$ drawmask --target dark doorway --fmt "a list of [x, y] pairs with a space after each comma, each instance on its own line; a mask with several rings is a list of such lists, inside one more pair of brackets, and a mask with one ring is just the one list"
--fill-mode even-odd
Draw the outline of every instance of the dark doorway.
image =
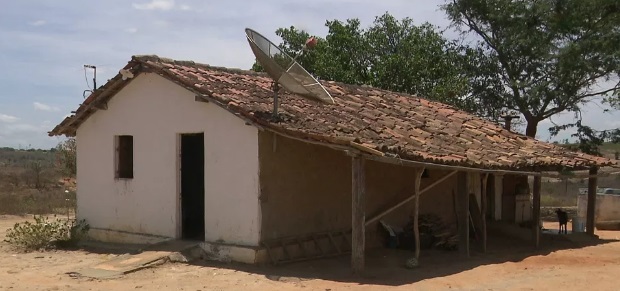
[[181, 195], [181, 235], [183, 239], [204, 240], [205, 234], [205, 225], [204, 221], [205, 217], [204, 206], [205, 179], [204, 166], [204, 133], [198, 133], [196, 134], [181, 134], [181, 161], [180, 166], [181, 170]]

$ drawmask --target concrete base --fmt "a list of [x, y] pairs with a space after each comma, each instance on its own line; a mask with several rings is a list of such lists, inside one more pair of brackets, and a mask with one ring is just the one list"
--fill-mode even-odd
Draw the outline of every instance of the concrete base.
[[[200, 247], [204, 252], [206, 259], [225, 262], [237, 262], [249, 264], [260, 264], [269, 262], [269, 258], [265, 249], [257, 246], [243, 246], [214, 242], [200, 242]], [[172, 238], [158, 236], [105, 229], [101, 229], [91, 228], [88, 234], [89, 240], [107, 243], [141, 245], [154, 245], [159, 244], [173, 240]]]
[[597, 230], [611, 230], [615, 231], [620, 230], [620, 220], [617, 220], [613, 221], [597, 221], [595, 226]]
[[88, 239], [96, 241], [111, 243], [132, 244], [142, 244], [147, 245], [160, 243], [166, 241], [170, 240], [173, 238], [152, 235], [146, 234], [132, 233], [128, 232], [106, 229], [91, 228], [88, 233]]
[[268, 256], [266, 250], [260, 247], [244, 246], [233, 245], [214, 242], [204, 242], [200, 244], [200, 246], [206, 254], [206, 258], [212, 260], [226, 262], [237, 262], [249, 264], [260, 264], [268, 262]]
[[72, 272], [67, 273], [73, 276], [79, 276], [102, 279], [118, 277], [125, 274], [161, 264], [171, 261], [174, 262], [189, 262], [202, 257], [203, 250], [198, 247], [198, 242], [186, 241], [167, 241], [167, 242], [150, 246], [151, 250], [145, 250], [135, 254], [127, 254], [118, 256], [110, 260]]

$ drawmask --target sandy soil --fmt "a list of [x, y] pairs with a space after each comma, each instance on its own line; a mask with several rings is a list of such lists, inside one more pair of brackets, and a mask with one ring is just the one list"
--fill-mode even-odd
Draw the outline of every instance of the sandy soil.
[[[348, 257], [300, 263], [276, 267], [251, 267], [242, 265], [202, 262], [190, 264], [170, 263], [136, 272], [117, 279], [97, 280], [70, 277], [67, 273], [112, 258], [118, 254], [82, 250], [21, 253], [14, 251], [4, 242], [0, 242], [0, 290], [214, 290], [448, 290], [618, 290], [617, 278], [620, 273], [620, 232], [598, 231], [601, 241], [584, 245], [560, 240], [544, 241], [542, 249], [536, 250], [529, 246], [498, 238], [490, 238], [489, 251], [483, 254], [474, 250], [468, 259], [459, 258], [457, 252], [423, 251], [421, 259], [422, 266], [414, 270], [408, 270], [402, 267], [405, 259], [411, 256], [411, 252], [379, 250], [370, 252], [367, 261], [367, 275], [361, 278], [350, 275]], [[6, 229], [26, 218], [11, 216], [0, 216], [0, 240], [4, 239]], [[550, 229], [556, 224], [546, 224]]]

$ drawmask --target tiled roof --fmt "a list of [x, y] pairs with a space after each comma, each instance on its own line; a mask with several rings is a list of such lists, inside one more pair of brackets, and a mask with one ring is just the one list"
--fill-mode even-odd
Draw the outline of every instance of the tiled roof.
[[[322, 82], [337, 103], [333, 105], [319, 103], [280, 91], [279, 121], [272, 118], [273, 96], [271, 88], [272, 80], [265, 74], [160, 58], [156, 56], [134, 56], [125, 68], [137, 74], [143, 71], [156, 73], [208, 99], [231, 112], [264, 128], [302, 139], [349, 146], [352, 142], [379, 151], [383, 154], [409, 160], [492, 169], [529, 170], [535, 169], [548, 170], [563, 167], [582, 169], [592, 166], [604, 166], [613, 163], [608, 159], [565, 150], [558, 146], [508, 131], [494, 123], [459, 110], [447, 105], [404, 94], [369, 87], [349, 85], [330, 81]], [[67, 118], [52, 131], [49, 135], [73, 135], [81, 122], [101, 106], [131, 79], [123, 80], [119, 74], [85, 100], [73, 116]]]

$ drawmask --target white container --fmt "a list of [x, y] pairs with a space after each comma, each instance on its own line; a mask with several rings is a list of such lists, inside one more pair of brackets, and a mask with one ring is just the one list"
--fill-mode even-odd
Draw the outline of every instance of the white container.
[[572, 232], [575, 233], [581, 233], [585, 232], [585, 220], [583, 217], [579, 217], [575, 216], [572, 220]]
[[532, 218], [532, 206], [529, 194], [524, 194], [520, 195], [515, 195], [515, 222], [518, 223], [526, 221], [530, 221]]

